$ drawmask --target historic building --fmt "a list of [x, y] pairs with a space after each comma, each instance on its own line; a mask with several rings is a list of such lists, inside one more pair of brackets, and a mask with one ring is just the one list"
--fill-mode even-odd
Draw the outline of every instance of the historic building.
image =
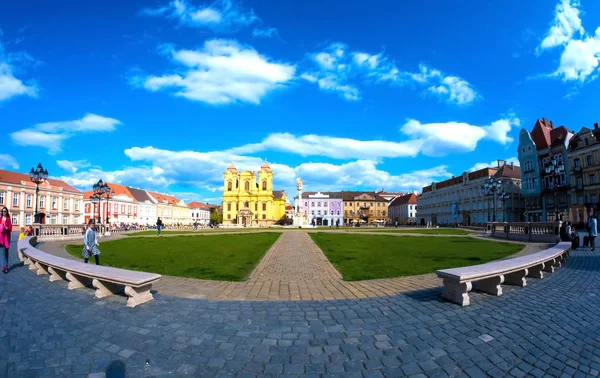
[[[299, 204], [299, 209], [308, 213], [309, 224], [317, 226], [330, 226], [343, 225], [343, 202], [341, 192], [327, 192], [323, 193], [319, 192], [304, 192], [302, 196], [302, 200]], [[298, 201], [297, 197], [293, 200]]]
[[552, 221], [559, 219], [570, 219], [569, 210], [571, 206], [571, 166], [567, 155], [570, 142], [574, 134], [564, 126], [555, 127], [552, 121], [543, 118], [537, 120], [531, 132], [523, 129], [520, 134], [518, 150], [519, 161], [522, 168], [522, 187], [521, 191], [526, 200], [526, 220], [535, 222]]
[[261, 167], [259, 172], [245, 171], [240, 174], [232, 163], [224, 173], [223, 210], [223, 225], [266, 226], [285, 223], [286, 217], [285, 208], [288, 202], [285, 191], [274, 191], [272, 186], [273, 180], [273, 172], [268, 164], [264, 163]]
[[[447, 225], [459, 224], [468, 225], [480, 225], [493, 221], [503, 221], [514, 222], [524, 220], [525, 211], [523, 197], [521, 193], [521, 168], [512, 164], [508, 164], [500, 159], [496, 168], [486, 168], [471, 172], [464, 172], [462, 176], [453, 178], [424, 187], [421, 194], [417, 197], [418, 219], [418, 224]], [[495, 183], [499, 183], [500, 187], [494, 195], [486, 195], [482, 190], [484, 185], [491, 177]], [[499, 194], [506, 193], [508, 198], [501, 200]]]
[[108, 218], [108, 224], [112, 225], [129, 224], [137, 223], [138, 213], [138, 205], [131, 191], [125, 186], [113, 183], [105, 183], [110, 187], [111, 195], [107, 202], [106, 197], [102, 198], [100, 202], [89, 199], [94, 195], [94, 191], [87, 191], [84, 193], [85, 219], [86, 224], [90, 218], [94, 218], [97, 223], [99, 218], [101, 223], [105, 224]]
[[148, 193], [147, 191], [137, 188], [127, 187], [127, 188], [137, 203], [137, 216], [135, 220], [135, 223], [146, 226], [155, 225], [157, 221], [157, 205], [155, 201]]
[[52, 224], [83, 224], [83, 193], [65, 182], [50, 177], [43, 183], [39, 185], [39, 195], [36, 199], [36, 186], [31, 181], [29, 175], [4, 170], [0, 170], [0, 207], [6, 206], [11, 214], [12, 222], [15, 227], [33, 224], [36, 201], [38, 202], [38, 217], [39, 223]]
[[600, 130], [595, 122], [593, 130], [583, 127], [570, 141], [568, 148], [569, 173], [571, 177], [572, 197], [571, 201], [572, 205], [569, 219], [574, 222], [580, 227], [587, 223], [587, 219], [591, 214], [600, 211], [600, 148]]
[[381, 190], [377, 191], [376, 190], [376, 194], [384, 198], [389, 202], [398, 197], [403, 196], [410, 193], [398, 192], [387, 192], [382, 188]]
[[191, 215], [191, 219], [193, 223], [197, 223], [204, 226], [210, 224], [211, 217], [211, 213], [214, 208], [214, 206], [207, 203], [203, 203], [194, 201], [187, 205], [190, 209]]
[[395, 197], [388, 205], [388, 215], [390, 223], [395, 224], [395, 222], [404, 225], [417, 224], [417, 195], [413, 193]]
[[340, 192], [343, 202], [343, 215], [344, 224], [348, 225], [361, 224], [384, 224], [388, 223], [388, 200], [374, 192], [344, 191]]
[[171, 195], [147, 191], [149, 195], [156, 204], [157, 208], [157, 217], [160, 217], [164, 225], [171, 225], [182, 224], [187, 225], [192, 223], [190, 208], [185, 203], [185, 202]]

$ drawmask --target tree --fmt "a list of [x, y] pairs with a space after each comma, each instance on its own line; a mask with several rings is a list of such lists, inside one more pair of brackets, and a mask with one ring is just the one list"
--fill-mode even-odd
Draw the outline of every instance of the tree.
[[223, 220], [223, 215], [220, 211], [216, 210], [212, 212], [211, 211], [210, 219], [212, 224], [221, 224]]

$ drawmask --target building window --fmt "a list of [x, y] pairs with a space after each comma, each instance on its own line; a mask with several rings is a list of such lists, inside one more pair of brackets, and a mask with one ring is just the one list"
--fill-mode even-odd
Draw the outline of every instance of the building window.
[[236, 211], [239, 211], [239, 203], [236, 203]]
[[32, 216], [31, 214], [27, 214], [26, 217], [26, 225], [31, 225], [32, 223]]
[[255, 203], [255, 211], [258, 211], [258, 205], [259, 204]]
[[321, 207], [321, 202], [317, 202], [317, 207]]
[[247, 202], [245, 202], [244, 205], [245, 208], [249, 208], [249, 203]]
[[321, 210], [318, 210], [318, 214], [320, 217], [321, 214]]
[[308, 207], [308, 202], [305, 202], [304, 205], [304, 207]]
[[231, 211], [231, 203], [227, 203], [227, 211]]
[[51, 205], [52, 209], [57, 209], [57, 197], [52, 197], [52, 201]]
[[45, 196], [40, 196], [39, 202], [39, 206], [42, 208], [44, 208], [45, 202]]
[[80, 217], [79, 215], [75, 215], [74, 220], [74, 224], [78, 224], [82, 223], [80, 221]]
[[337, 215], [339, 216], [340, 215], [340, 211], [338, 209], [337, 211]]
[[32, 206], [32, 196], [31, 194], [27, 194], [26, 199], [26, 207], [31, 208]]
[[248, 180], [246, 180], [244, 186], [246, 191], [249, 191], [250, 189], [250, 184]]
[[230, 220], [231, 218], [231, 214], [227, 214], [227, 219]]
[[64, 199], [64, 210], [68, 210], [68, 199]]
[[19, 197], [18, 193], [14, 193], [13, 196], [13, 201], [12, 206], [14, 207], [18, 206], [18, 195]]
[[327, 210], [324, 210], [324, 215], [327, 215]]
[[590, 174], [589, 176], [589, 180], [590, 184], [595, 184], [595, 174]]
[[[77, 211], [79, 210], [79, 200], [74, 200], [74, 210]], [[116, 210], [116, 204], [115, 206], [115, 212]]]
[[262, 219], [265, 220], [266, 218], [266, 214], [262, 214]]
[[52, 215], [50, 220], [50, 224], [57, 224], [57, 217], [56, 215]]
[[121, 213], [124, 214], [125, 212], [125, 205], [121, 205]]
[[228, 191], [232, 191], [232, 182], [230, 181], [228, 181], [227, 188]]
[[585, 138], [585, 145], [588, 146], [589, 145], [589, 141], [588, 138]]
[[114, 212], [115, 214], [118, 213], [118, 205], [116, 204], [114, 204]]
[[0, 205], [4, 205], [5, 201], [5, 192], [1, 191], [0, 192]]
[[311, 215], [315, 215], [315, 213], [313, 209], [311, 212]]
[[596, 204], [596, 195], [591, 195], [590, 197], [590, 201], [592, 204]]
[[62, 224], [67, 224], [69, 223], [68, 216], [63, 216], [63, 220]]
[[262, 211], [266, 211], [267, 210], [267, 206], [266, 203], [262, 203]]
[[267, 184], [266, 180], [263, 180], [262, 185], [262, 190], [265, 191], [267, 190]]
[[315, 203], [313, 202], [311, 202], [311, 207], [314, 207], [315, 205]]
[[589, 155], [585, 158], [587, 158], [587, 163], [588, 167], [593, 165], [593, 159], [592, 155]]
[[581, 167], [581, 163], [580, 159], [576, 158], [578, 159], [574, 159], [574, 165], [576, 168], [580, 168]]
[[15, 225], [19, 223], [18, 220], [17, 216], [18, 215], [14, 214], [12, 216], [12, 224]]

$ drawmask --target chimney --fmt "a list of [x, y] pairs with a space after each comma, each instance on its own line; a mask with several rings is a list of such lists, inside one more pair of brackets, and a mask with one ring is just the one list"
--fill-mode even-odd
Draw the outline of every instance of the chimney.
[[594, 129], [598, 129], [598, 123], [594, 123]]
[[505, 165], [506, 161], [504, 160], [499, 160], [497, 161], [498, 163], [498, 169], [502, 168]]
[[511, 169], [514, 169], [514, 162], [511, 162]]

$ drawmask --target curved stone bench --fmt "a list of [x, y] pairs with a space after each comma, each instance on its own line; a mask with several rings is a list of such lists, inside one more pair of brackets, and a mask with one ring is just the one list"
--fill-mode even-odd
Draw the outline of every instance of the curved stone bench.
[[35, 248], [32, 244], [36, 242], [36, 237], [31, 237], [22, 238], [18, 243], [18, 249], [19, 259], [32, 270], [37, 270], [37, 275], [48, 275], [51, 282], [60, 280], [69, 281], [68, 288], [71, 290], [79, 288], [93, 286], [95, 290], [95, 297], [101, 298], [124, 291], [128, 298], [126, 303], [128, 307], [133, 307], [154, 299], [151, 290], [152, 284], [160, 279], [161, 275], [152, 273], [140, 272], [85, 263], [52, 255]]
[[543, 272], [554, 272], [556, 268], [561, 267], [569, 257], [572, 242], [562, 242], [548, 249], [528, 255], [471, 266], [440, 270], [436, 271], [437, 276], [443, 279], [443, 298], [463, 306], [470, 305], [469, 291], [473, 289], [497, 296], [502, 295], [502, 284], [521, 286], [526, 286], [526, 277], [543, 278]]

